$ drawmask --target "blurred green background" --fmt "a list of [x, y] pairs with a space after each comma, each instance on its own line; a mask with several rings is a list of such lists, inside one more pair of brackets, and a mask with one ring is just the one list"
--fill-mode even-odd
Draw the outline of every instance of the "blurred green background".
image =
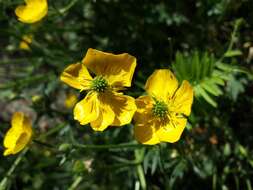
[[[7, 172], [18, 156], [2, 157], [3, 148], [1, 144], [0, 169], [0, 179], [8, 178], [7, 189], [15, 190], [48, 189], [52, 190], [71, 189], [111, 190], [124, 189], [179, 189], [186, 190], [191, 189], [252, 190], [253, 168], [253, 98], [252, 68], [253, 52], [253, 0], [167, 0], [84, 0], [48, 1], [49, 7], [48, 15], [39, 23], [28, 25], [18, 21], [14, 12], [16, 6], [22, 4], [23, 0], [6, 0], [0, 2], [0, 110], [0, 136], [1, 142], [10, 125], [11, 114], [15, 111], [21, 110], [27, 113], [33, 120], [33, 127], [42, 142], [33, 142], [31, 147], [12, 174], [7, 177]], [[92, 131], [88, 126], [81, 127], [73, 118], [71, 109], [64, 105], [65, 97], [73, 93], [82, 98], [77, 92], [59, 81], [59, 75], [67, 65], [80, 61], [89, 47], [116, 54], [126, 52], [136, 57], [138, 62], [132, 86], [126, 93], [136, 98], [144, 93], [143, 87], [148, 77], [156, 68], [171, 68], [179, 80], [188, 79], [194, 87], [195, 97], [191, 116], [180, 141], [174, 144], [163, 144], [139, 148], [120, 148], [74, 147], [70, 144], [77, 143], [88, 145], [107, 145], [134, 142], [132, 124], [119, 128], [113, 128], [101, 133]], [[33, 39], [29, 50], [23, 50], [19, 48], [23, 35], [32, 35]]]

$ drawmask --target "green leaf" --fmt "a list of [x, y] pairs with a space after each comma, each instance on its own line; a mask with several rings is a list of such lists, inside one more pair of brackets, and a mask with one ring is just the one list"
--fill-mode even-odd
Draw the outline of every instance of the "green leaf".
[[203, 87], [206, 91], [215, 96], [219, 96], [219, 95], [223, 94], [219, 87], [215, 84], [210, 81], [205, 82], [201, 83], [201, 87]]
[[216, 67], [224, 71], [228, 72], [232, 72], [234, 69], [234, 67], [224, 63], [218, 62], [216, 63]]
[[193, 74], [193, 78], [197, 81], [201, 80], [200, 79], [200, 71], [201, 67], [199, 59], [199, 55], [197, 51], [195, 51], [193, 56], [192, 61], [191, 71]]
[[197, 94], [198, 94], [202, 97], [210, 104], [214, 107], [217, 107], [217, 102], [216, 104], [215, 100], [212, 99], [204, 89], [199, 86], [198, 86], [194, 88]]
[[214, 76], [209, 80], [216, 84], [223, 86], [225, 85], [225, 84], [224, 80], [219, 77], [215, 76]]
[[231, 57], [238, 56], [242, 55], [242, 52], [239, 50], [231, 50], [227, 51], [224, 55], [224, 57]]

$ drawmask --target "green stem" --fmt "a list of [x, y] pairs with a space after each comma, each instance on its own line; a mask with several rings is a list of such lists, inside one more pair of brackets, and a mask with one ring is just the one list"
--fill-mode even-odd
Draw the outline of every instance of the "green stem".
[[[96, 150], [107, 149], [115, 149], [130, 148], [137, 149], [145, 147], [145, 145], [134, 143], [126, 143], [118, 144], [98, 145], [94, 145], [80, 144], [75, 141], [71, 144], [70, 145], [75, 148], [84, 149], [92, 149]], [[65, 127], [66, 124], [64, 123], [65, 124], [61, 124], [53, 128], [44, 134], [40, 135], [36, 140], [33, 141], [39, 144], [44, 145], [48, 147], [50, 146], [51, 148], [55, 146], [52, 145], [47, 143], [42, 142], [41, 140], [55, 133], [64, 127]]]
[[[11, 63], [12, 64], [27, 62], [28, 58], [14, 58], [16, 59], [10, 59], [0, 60], [0, 64], [10, 64]], [[37, 57], [35, 56], [29, 58], [31, 60], [36, 60], [41, 57], [37, 56]]]
[[232, 48], [234, 44], [236, 39], [236, 35], [240, 26], [242, 23], [242, 19], [240, 18], [241, 19], [237, 19], [235, 22], [234, 28], [232, 34], [231, 35], [231, 39], [228, 47], [227, 52], [231, 50], [232, 50]]
[[131, 167], [141, 165], [139, 164], [143, 163], [135, 160], [133, 161], [129, 161], [129, 163], [125, 163], [110, 165], [112, 166], [105, 167], [105, 169], [111, 169], [109, 170], [114, 169], [127, 167]]
[[140, 184], [142, 188], [142, 190], [146, 190], [147, 188], [146, 181], [143, 169], [142, 164], [144, 157], [145, 149], [140, 149], [142, 150], [135, 150], [135, 155], [136, 159], [140, 164], [137, 165], [136, 170], [137, 168], [137, 173], [139, 178]]
[[139, 178], [142, 189], [142, 190], [146, 190], [147, 189], [145, 177], [144, 172], [142, 167], [143, 166], [139, 164], [137, 167], [137, 171]]
[[217, 62], [223, 62], [221, 61], [225, 58], [225, 54], [230, 51], [231, 51], [236, 40], [236, 35], [240, 27], [243, 22], [243, 19], [239, 18], [241, 19], [237, 19], [235, 22], [235, 23], [231, 36], [230, 41], [228, 47], [226, 51], [222, 56]]
[[251, 181], [248, 179], [246, 179], [247, 190], [252, 190]]
[[120, 144], [116, 144], [102, 145], [88, 145], [75, 143], [71, 145], [76, 148], [91, 149], [114, 149], [129, 148], [133, 148], [137, 149], [142, 148], [146, 145], [136, 144], [124, 143]]
[[69, 190], [76, 190], [76, 189], [80, 183], [83, 179], [83, 177], [82, 176], [78, 176], [71, 185], [68, 189]]
[[68, 5], [58, 11], [62, 14], [64, 14], [66, 12], [75, 5], [76, 2], [77, 4], [78, 0], [72, 0]]
[[34, 76], [28, 77], [24, 79], [13, 82], [8, 83], [3, 85], [0, 85], [0, 88], [1, 90], [6, 89], [13, 88], [17, 86], [21, 87], [19, 86], [21, 85], [23, 87], [27, 85], [29, 85], [39, 81], [42, 81], [50, 79], [50, 75], [44, 75], [42, 76]]
[[40, 135], [38, 138], [38, 140], [44, 139], [45, 138], [57, 132], [61, 129], [65, 127], [66, 125], [64, 122], [63, 124], [59, 124], [58, 126], [52, 128], [45, 133]]
[[216, 173], [213, 174], [212, 183], [212, 189], [215, 190], [216, 190], [217, 178], [217, 177]]
[[42, 142], [38, 140], [33, 139], [35, 140], [32, 141], [40, 145], [50, 148], [56, 148], [54, 146], [48, 143]]
[[24, 156], [28, 150], [28, 148], [27, 148], [23, 150], [18, 156], [14, 162], [11, 167], [8, 171], [4, 178], [1, 180], [0, 185], [0, 190], [5, 190], [7, 186], [8, 180], [9, 178], [12, 174], [21, 161]]

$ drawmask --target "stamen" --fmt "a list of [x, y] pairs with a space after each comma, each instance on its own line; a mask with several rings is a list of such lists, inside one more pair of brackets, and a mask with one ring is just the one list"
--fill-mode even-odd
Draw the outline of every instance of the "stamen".
[[160, 101], [156, 100], [155, 104], [153, 106], [152, 111], [154, 116], [157, 117], [164, 119], [167, 115], [168, 113], [168, 108], [167, 104], [162, 101]]
[[101, 76], [99, 76], [95, 77], [92, 81], [91, 85], [91, 89], [97, 92], [104, 92], [108, 87], [109, 86], [107, 81]]

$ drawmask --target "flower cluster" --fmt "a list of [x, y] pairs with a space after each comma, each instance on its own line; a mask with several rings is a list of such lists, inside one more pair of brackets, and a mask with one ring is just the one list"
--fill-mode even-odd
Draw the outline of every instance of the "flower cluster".
[[[169, 69], [160, 69], [155, 71], [147, 80], [145, 88], [147, 94], [136, 99], [121, 92], [127, 87], [131, 87], [133, 75], [136, 67], [137, 61], [135, 57], [126, 53], [116, 55], [111, 53], [107, 53], [90, 48], [81, 62], [69, 65], [63, 72], [60, 77], [61, 81], [78, 90], [86, 93], [86, 96], [78, 102], [77, 97], [73, 94], [69, 94], [64, 104], [68, 108], [74, 107], [74, 119], [78, 121], [82, 125], [90, 124], [93, 130], [98, 131], [103, 131], [110, 126], [122, 126], [131, 123], [132, 119], [134, 120], [134, 133], [135, 137], [140, 143], [153, 145], [162, 142], [168, 142], [172, 143], [178, 141], [186, 125], [187, 121], [186, 117], [190, 115], [193, 98], [193, 90], [188, 81], [183, 81], [180, 87], [177, 80], [173, 74]], [[4, 139], [5, 155], [15, 154], [19, 152], [30, 142], [32, 135], [32, 129], [31, 120], [21, 112], [17, 112], [13, 114], [12, 122], [12, 126], [8, 131]], [[37, 22], [47, 15], [48, 9], [47, 0], [25, 0], [26, 5], [21, 5], [16, 8], [15, 12], [21, 22], [30, 24]], [[20, 49], [30, 50], [29, 44], [32, 44], [32, 35], [24, 35], [20, 45]]]
[[[155, 71], [148, 79], [145, 86], [147, 94], [136, 99], [129, 96], [124, 95], [121, 91], [125, 89], [124, 87], [130, 87], [135, 69], [136, 65], [136, 58], [126, 53], [117, 55], [96, 50], [90, 48], [81, 63], [72, 64], [65, 69], [60, 77], [63, 82], [74, 88], [78, 89], [87, 93], [84, 99], [77, 103], [74, 108], [74, 119], [78, 121], [82, 125], [90, 124], [93, 130], [98, 131], [103, 131], [110, 126], [121, 126], [130, 123], [134, 117], [134, 128], [135, 138], [140, 142], [144, 144], [156, 144], [162, 142], [168, 142], [172, 143], [177, 141], [180, 137], [186, 125], [187, 121], [186, 116], [190, 115], [193, 98], [193, 90], [189, 82], [183, 81], [180, 87], [177, 80], [173, 74], [169, 69], [160, 69]], [[95, 75], [93, 78], [90, 74]]]

